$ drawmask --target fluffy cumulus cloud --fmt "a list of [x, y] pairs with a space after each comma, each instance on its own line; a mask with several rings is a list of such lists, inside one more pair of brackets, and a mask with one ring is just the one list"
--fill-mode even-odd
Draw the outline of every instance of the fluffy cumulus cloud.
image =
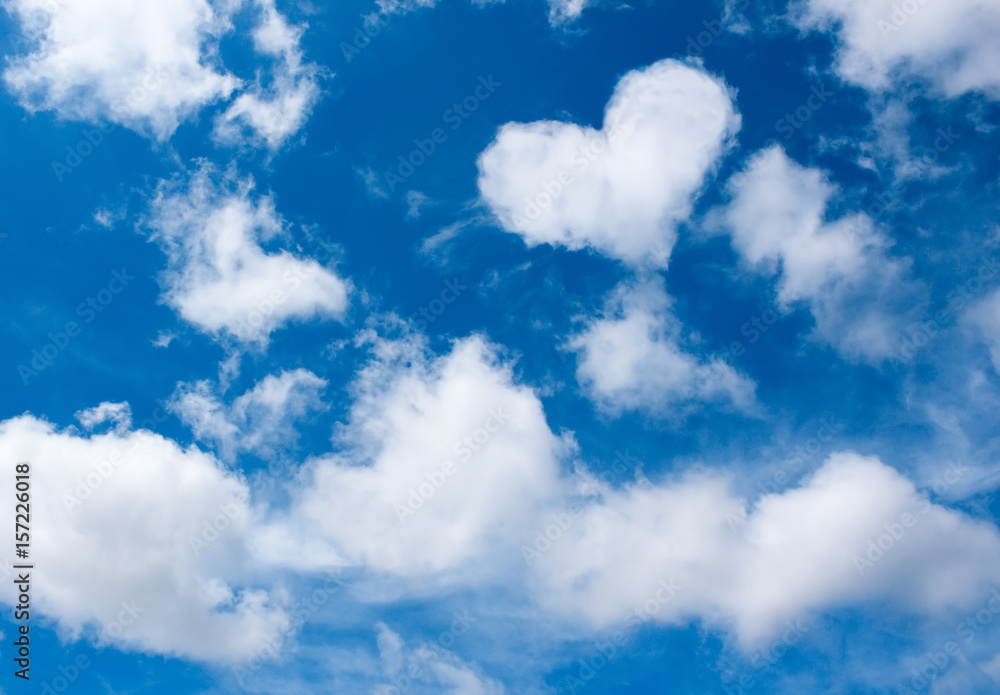
[[297, 257], [285, 250], [268, 254], [260, 244], [285, 235], [285, 226], [269, 197], [254, 198], [252, 181], [236, 181], [229, 175], [220, 177], [207, 165], [194, 174], [185, 185], [177, 181], [161, 183], [146, 225], [167, 253], [168, 267], [163, 277], [163, 300], [189, 322], [215, 337], [225, 335], [246, 343], [267, 344], [270, 334], [292, 321], [341, 318], [347, 308], [349, 283], [312, 259]]
[[610, 412], [642, 409], [661, 414], [677, 414], [694, 402], [715, 402], [749, 412], [757, 409], [754, 383], [721, 360], [699, 358], [682, 347], [682, 326], [671, 310], [671, 301], [659, 280], [619, 286], [610, 296], [604, 316], [589, 320], [584, 331], [570, 340], [567, 347], [580, 353], [576, 376], [587, 394], [603, 409]]
[[781, 146], [774, 146], [755, 155], [742, 173], [727, 184], [733, 200], [717, 217], [731, 235], [733, 246], [747, 264], [768, 275], [778, 275], [778, 300], [784, 308], [803, 302], [814, 315], [817, 335], [851, 358], [877, 363], [895, 354], [909, 305], [913, 305], [916, 289], [907, 279], [908, 261], [887, 254], [892, 242], [877, 229], [870, 217], [862, 212], [831, 221], [825, 217], [828, 204], [837, 191], [820, 170], [800, 166], [788, 158]]
[[[502, 684], [481, 673], [478, 668], [465, 662], [439, 644], [422, 644], [416, 648], [408, 647], [401, 637], [381, 622], [377, 627], [377, 641], [384, 683], [377, 685], [373, 691], [374, 695], [391, 695], [408, 690], [414, 685], [426, 688], [434, 688], [433, 692], [455, 695], [502, 695], [505, 691]], [[468, 626], [461, 623], [461, 616], [448, 634], [461, 634]]]
[[273, 456], [278, 450], [293, 445], [297, 438], [295, 422], [310, 412], [326, 409], [321, 397], [328, 383], [309, 371], [302, 368], [265, 377], [250, 390], [234, 399], [231, 404], [226, 405], [209, 381], [179, 384], [168, 405], [191, 429], [196, 438], [216, 446], [224, 458], [230, 459], [239, 452], [251, 452], [263, 457]]
[[846, 80], [873, 91], [890, 91], [900, 80], [916, 78], [928, 80], [934, 87], [950, 97], [973, 91], [983, 92], [994, 98], [1000, 97], [1000, 46], [995, 38], [1000, 29], [1000, 7], [992, 0], [954, 0], [950, 2], [931, 0], [804, 0], [793, 6], [793, 19], [801, 28], [836, 31], [840, 41], [835, 70]]
[[[307, 529], [306, 537], [322, 538], [344, 558], [379, 572], [410, 576], [454, 570], [496, 560], [495, 549], [513, 543], [526, 523], [559, 489], [559, 461], [572, 444], [550, 432], [539, 399], [531, 389], [514, 383], [510, 366], [500, 362], [493, 347], [477, 336], [457, 341], [448, 355], [430, 358], [414, 339], [375, 339], [373, 360], [360, 374], [353, 390], [356, 397], [347, 423], [337, 435], [338, 453], [311, 461], [302, 474], [288, 518], [274, 520], [275, 528]], [[262, 530], [261, 552], [266, 552], [267, 539], [283, 535]]]
[[272, 147], [300, 127], [318, 96], [313, 67], [303, 65], [298, 47], [299, 30], [290, 29], [274, 8], [273, 0], [152, 0], [140, 3], [100, 0], [84, 3], [61, 0], [9, 0], [4, 7], [19, 20], [28, 51], [13, 57], [3, 75], [7, 86], [29, 110], [51, 110], [66, 119], [94, 122], [108, 120], [158, 140], [167, 140], [181, 123], [192, 118], [205, 106], [228, 98], [247, 86], [223, 65], [218, 49], [222, 38], [233, 30], [232, 18], [243, 6], [252, 6], [261, 23], [254, 33], [254, 44], [260, 55], [276, 57], [271, 95], [263, 97], [259, 83], [254, 84], [231, 105], [227, 121], [243, 121]]
[[524, 548], [539, 601], [550, 609], [596, 627], [627, 629], [647, 623], [684, 625], [696, 619], [734, 634], [742, 648], [754, 648], [792, 625], [808, 624], [814, 613], [848, 605], [883, 603], [892, 610], [921, 614], [948, 615], [975, 607], [1000, 577], [1000, 535], [996, 527], [935, 504], [918, 492], [911, 482], [877, 459], [848, 452], [833, 454], [821, 468], [795, 488], [762, 497], [753, 509], [731, 494], [728, 480], [715, 473], [695, 473], [655, 487], [646, 481], [617, 490], [603, 489], [598, 500], [572, 503], [552, 516], [563, 530]]
[[[18, 462], [30, 462], [32, 519], [31, 561], [45, 570], [32, 574], [32, 620], [51, 619], [68, 639], [86, 638], [99, 645], [206, 661], [233, 661], [241, 657], [288, 624], [288, 616], [267, 591], [252, 585], [252, 561], [245, 543], [253, 521], [247, 485], [240, 476], [223, 468], [213, 457], [193, 449], [184, 449], [152, 432], [128, 430], [86, 435], [73, 428], [61, 429], [29, 414], [0, 422], [0, 457], [4, 476], [13, 481]], [[81, 419], [90, 426], [124, 411], [104, 404], [103, 412], [87, 411]], [[13, 584], [9, 579], [0, 586], [0, 599], [9, 604], [17, 603]], [[15, 499], [12, 493], [0, 501], [0, 511], [13, 520]]]
[[677, 225], [690, 215], [693, 198], [741, 125], [730, 90], [723, 81], [700, 69], [669, 59], [628, 73], [619, 82], [606, 108], [602, 129], [555, 121], [505, 124], [479, 159], [479, 191], [505, 230], [520, 235], [528, 245], [551, 244], [573, 249], [587, 248], [631, 264], [665, 263], [675, 242]]

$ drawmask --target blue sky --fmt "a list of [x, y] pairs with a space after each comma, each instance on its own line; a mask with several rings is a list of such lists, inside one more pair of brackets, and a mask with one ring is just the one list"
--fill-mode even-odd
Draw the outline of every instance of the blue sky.
[[[146, 693], [830, 693], [1000, 693], [1000, 507], [994, 494], [1000, 481], [1000, 232], [995, 221], [1000, 167], [1000, 9], [991, 0], [769, 0], [625, 5], [587, 0], [382, 0], [370, 2], [159, 0], [137, 3], [8, 0], [0, 17], [3, 56], [0, 275], [5, 301], [0, 344], [0, 467], [12, 487], [17, 462], [32, 463], [32, 683], [13, 677], [13, 540], [4, 550], [1, 692]], [[0, 505], [13, 518], [12, 493]]]

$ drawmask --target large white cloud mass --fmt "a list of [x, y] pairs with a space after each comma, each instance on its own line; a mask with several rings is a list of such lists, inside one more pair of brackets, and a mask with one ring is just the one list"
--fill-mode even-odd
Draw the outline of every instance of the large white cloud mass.
[[525, 597], [555, 616], [588, 629], [624, 628], [650, 621], [681, 625], [696, 619], [733, 637], [748, 650], [785, 629], [786, 621], [806, 620], [835, 608], [881, 601], [904, 613], [942, 616], [974, 605], [989, 584], [1000, 579], [1000, 534], [994, 526], [930, 502], [908, 479], [876, 458], [849, 452], [836, 453], [798, 484], [762, 497], [752, 506], [734, 492], [738, 482], [728, 474], [697, 468], [653, 483], [637, 471], [623, 471], [624, 484], [608, 487], [576, 462], [572, 441], [551, 432], [536, 393], [516, 383], [510, 368], [481, 337], [458, 340], [448, 355], [426, 355], [419, 341], [372, 339], [375, 356], [356, 381], [351, 416], [338, 435], [338, 453], [312, 460], [291, 489], [291, 505], [260, 529], [261, 552], [291, 536], [311, 539], [311, 547], [292, 554], [294, 567], [314, 569], [346, 561], [427, 591], [429, 577], [463, 578], [466, 586], [524, 577]]
[[636, 266], [644, 262], [665, 264], [676, 239], [676, 226], [690, 215], [694, 197], [741, 125], [731, 92], [724, 82], [699, 68], [668, 59], [628, 73], [619, 82], [606, 108], [602, 129], [555, 121], [505, 124], [479, 159], [479, 191], [505, 230], [520, 235], [528, 245], [551, 244], [573, 249], [588, 248]]
[[525, 546], [524, 554], [534, 573], [534, 587], [543, 606], [599, 628], [630, 628], [649, 622], [683, 625], [695, 619], [733, 633], [744, 648], [752, 649], [783, 631], [787, 622], [811, 622], [816, 612], [877, 601], [908, 613], [941, 615], [975, 606], [1000, 577], [1000, 534], [995, 526], [931, 503], [907, 479], [875, 458], [844, 451], [833, 455], [821, 468], [795, 488], [762, 497], [753, 509], [730, 492], [730, 480], [717, 474], [692, 472], [677, 480], [654, 486], [646, 481], [620, 489], [603, 489], [597, 501], [572, 503], [554, 513]]

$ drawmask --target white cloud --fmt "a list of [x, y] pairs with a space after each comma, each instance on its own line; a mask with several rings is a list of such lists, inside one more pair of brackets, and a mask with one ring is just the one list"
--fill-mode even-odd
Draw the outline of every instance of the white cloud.
[[1000, 97], [1000, 44], [995, 40], [1000, 28], [1000, 8], [994, 0], [951, 0], [945, 3], [934, 0], [804, 0], [793, 7], [793, 20], [802, 30], [813, 29], [836, 32], [840, 40], [835, 69], [843, 79], [875, 92], [891, 91], [902, 80], [915, 77], [924, 79], [951, 98], [971, 91], [982, 92], [994, 98]]
[[[241, 477], [223, 468], [213, 457], [193, 449], [184, 450], [169, 440], [146, 431], [122, 431], [84, 436], [27, 415], [0, 422], [0, 467], [5, 478], [14, 480], [16, 462], [30, 461], [32, 526], [30, 559], [38, 568], [32, 575], [32, 619], [49, 618], [70, 639], [84, 637], [122, 649], [209, 661], [232, 661], [243, 657], [267, 635], [284, 627], [289, 620], [265, 590], [251, 588], [250, 556], [244, 544], [255, 513], [246, 506], [250, 491]], [[5, 580], [0, 588], [0, 600], [12, 605], [16, 600], [13, 582]], [[0, 513], [14, 519], [14, 494], [0, 499]]]
[[994, 368], [1000, 374], [1000, 289], [992, 293], [969, 310], [968, 317], [971, 322], [978, 330], [989, 348]]
[[275, 62], [270, 89], [264, 86], [259, 75], [254, 85], [238, 97], [216, 121], [215, 136], [224, 142], [237, 144], [245, 135], [248, 128], [252, 138], [258, 138], [274, 151], [292, 135], [301, 129], [319, 98], [320, 92], [317, 82], [319, 68], [314, 64], [304, 62], [300, 44], [303, 27], [292, 27], [276, 9], [273, 0], [256, 0], [261, 8], [262, 17], [252, 36], [258, 54], [272, 57]]
[[502, 695], [505, 691], [502, 684], [482, 674], [478, 668], [467, 663], [440, 645], [422, 644], [415, 648], [409, 648], [400, 637], [383, 623], [379, 623], [377, 640], [382, 666], [382, 679], [388, 682], [377, 686], [373, 690], [374, 695], [392, 695], [409, 689], [414, 683], [435, 688], [434, 692], [445, 693], [452, 695]]
[[584, 10], [593, 4], [593, 0], [549, 0], [549, 19], [551, 24], [556, 25], [564, 24], [578, 19]]
[[722, 81], [699, 69], [669, 59], [623, 76], [607, 106], [602, 130], [561, 122], [507, 123], [479, 159], [479, 191], [505, 230], [520, 235], [529, 246], [547, 243], [574, 249], [591, 248], [604, 255], [636, 265], [650, 258], [664, 264], [676, 240], [676, 225], [689, 217], [694, 197], [741, 125], [730, 90]]
[[803, 167], [790, 160], [779, 145], [755, 154], [743, 172], [733, 178], [728, 185], [733, 200], [717, 217], [730, 232], [733, 245], [745, 262], [766, 275], [778, 275], [778, 300], [784, 309], [803, 301], [815, 317], [817, 334], [850, 358], [878, 363], [893, 354], [903, 325], [901, 302], [916, 290], [906, 279], [908, 262], [886, 255], [891, 241], [875, 228], [872, 219], [862, 212], [828, 222], [825, 215], [828, 204], [837, 191], [820, 170]]
[[[574, 515], [561, 511], [564, 529], [546, 549], [531, 557], [536, 591], [543, 605], [576, 621], [581, 617], [593, 627], [631, 628], [646, 622], [685, 625], [698, 618], [716, 629], [731, 630], [743, 648], [752, 649], [783, 631], [786, 621], [811, 621], [814, 612], [874, 601], [911, 614], [942, 615], [974, 606], [1000, 575], [1000, 534], [994, 526], [931, 503], [904, 477], [875, 458], [848, 452], [836, 454], [798, 487], [764, 497], [753, 510], [729, 493], [729, 481], [715, 473], [695, 473], [657, 487], [647, 483], [603, 492], [599, 501], [586, 504]], [[871, 552], [870, 542], [883, 545]]]
[[405, 198], [408, 208], [406, 215], [406, 219], [411, 220], [419, 219], [421, 215], [421, 209], [425, 206], [429, 204], [430, 200], [427, 195], [415, 190], [409, 190], [406, 194]]
[[744, 12], [750, 5], [752, 0], [725, 0], [725, 4], [723, 10], [720, 20], [726, 30], [735, 34], [744, 35], [748, 34], [754, 29]]
[[379, 173], [369, 166], [364, 168], [356, 168], [355, 173], [356, 177], [364, 184], [366, 192], [373, 198], [380, 198], [384, 199], [389, 197], [389, 194], [382, 186]]
[[436, 6], [438, 0], [376, 0], [376, 3], [383, 14], [399, 14], [414, 11], [421, 9], [432, 8]]
[[423, 239], [418, 247], [421, 254], [443, 267], [448, 265], [450, 259], [453, 242], [471, 225], [467, 219], [445, 226], [432, 235]]
[[131, 408], [127, 402], [116, 403], [108, 402], [102, 402], [97, 406], [77, 412], [75, 416], [86, 430], [90, 430], [97, 426], [106, 422], [111, 422], [119, 433], [127, 431], [131, 428], [132, 418]]
[[[896, 182], [910, 179], [937, 179], [951, 172], [949, 168], [936, 163], [940, 150], [928, 147], [921, 154], [914, 152], [908, 130], [913, 118], [910, 108], [905, 99], [897, 98], [889, 98], [883, 102], [873, 99], [869, 105], [872, 113], [872, 129], [875, 135], [874, 143], [861, 145], [862, 152], [869, 153], [879, 160], [888, 160], [894, 164]], [[948, 149], [959, 136], [950, 127], [939, 131], [945, 136], [936, 138], [936, 145], [943, 150]], [[879, 171], [869, 154], [863, 154], [862, 160], [866, 166], [870, 166], [873, 170]]]
[[348, 303], [349, 283], [311, 259], [298, 258], [288, 252], [266, 253], [259, 244], [284, 234], [284, 222], [275, 211], [271, 197], [252, 198], [252, 181], [235, 182], [230, 174], [217, 183], [215, 172], [207, 165], [193, 175], [184, 189], [176, 182], [161, 182], [147, 225], [169, 256], [163, 299], [186, 320], [212, 336], [228, 335], [247, 343], [267, 344], [270, 334], [292, 321], [342, 318]]
[[107, 229], [111, 229], [118, 223], [126, 219], [127, 215], [127, 207], [123, 204], [113, 208], [107, 207], [103, 207], [96, 210], [93, 215], [94, 221], [99, 225]]
[[169, 346], [177, 336], [176, 334], [170, 331], [166, 331], [160, 330], [156, 338], [151, 341], [151, 344], [158, 348], [165, 348]]
[[209, 381], [180, 384], [168, 404], [171, 411], [191, 428], [197, 439], [214, 444], [224, 458], [230, 459], [240, 451], [252, 452], [263, 457], [272, 456], [279, 447], [287, 447], [296, 441], [295, 422], [310, 412], [326, 409], [321, 397], [328, 383], [309, 371], [302, 368], [265, 377], [250, 390], [234, 399], [229, 406], [222, 403]]
[[609, 297], [604, 317], [589, 321], [584, 331], [570, 340], [568, 347], [580, 353], [576, 377], [588, 395], [603, 409], [613, 412], [624, 410], [647, 409], [662, 415], [675, 414], [694, 401], [712, 401], [732, 405], [741, 410], [751, 412], [757, 409], [754, 384], [723, 361], [714, 359], [704, 361], [684, 350], [681, 344], [682, 326], [671, 310], [671, 302], [663, 287], [663, 280], [649, 281], [619, 286]]
[[8, 87], [29, 110], [56, 110], [63, 118], [94, 122], [106, 119], [157, 139], [166, 140], [181, 122], [194, 116], [202, 106], [227, 97], [241, 82], [218, 64], [214, 49], [220, 37], [231, 28], [230, 19], [235, 5], [211, 4], [205, 0], [152, 0], [138, 4], [108, 0], [96, 2], [46, 2], [42, 0], [13, 0], [4, 6], [17, 16], [27, 37], [38, 44], [29, 55], [15, 57], [3, 74]]
[[[4, 5], [17, 18], [32, 48], [28, 54], [13, 57], [3, 76], [8, 88], [29, 111], [52, 110], [65, 119], [93, 122], [110, 121], [160, 141], [167, 140], [181, 123], [195, 118], [203, 107], [227, 99], [246, 85], [223, 65], [219, 53], [220, 40], [233, 30], [232, 19], [247, 0], [147, 0], [138, 4], [112, 0], [94, 0], [84, 3], [61, 0], [11, 0]], [[271, 93], [266, 95], [258, 80], [231, 105], [226, 121], [244, 121], [273, 148], [302, 126], [318, 96], [315, 66], [304, 64], [298, 44], [300, 30], [290, 28], [274, 9], [273, 0], [254, 0], [253, 5], [262, 17], [254, 35], [255, 48], [261, 57], [275, 57]]]
[[373, 340], [374, 359], [361, 373], [352, 389], [355, 399], [349, 419], [336, 438], [338, 453], [311, 461], [293, 493], [292, 517], [275, 523], [308, 530], [307, 537], [324, 539], [344, 558], [377, 571], [409, 576], [486, 566], [498, 557], [494, 548], [511, 543], [523, 525], [558, 487], [559, 460], [570, 444], [549, 431], [539, 399], [530, 389], [514, 384], [510, 366], [499, 362], [493, 347], [477, 336], [456, 342], [449, 355], [430, 359], [417, 339]]

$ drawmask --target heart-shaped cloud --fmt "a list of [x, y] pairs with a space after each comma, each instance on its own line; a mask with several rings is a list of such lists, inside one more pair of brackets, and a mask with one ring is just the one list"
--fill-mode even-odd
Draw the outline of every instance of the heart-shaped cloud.
[[635, 266], [651, 258], [664, 265], [676, 239], [676, 225], [690, 215], [693, 199], [703, 184], [706, 175], [729, 145], [741, 122], [733, 102], [733, 94], [726, 84], [698, 67], [666, 59], [641, 70], [630, 71], [619, 82], [607, 106], [602, 130], [554, 121], [504, 124], [493, 143], [479, 156], [479, 190], [505, 230], [520, 235], [529, 246], [547, 243], [574, 249], [588, 248]]

